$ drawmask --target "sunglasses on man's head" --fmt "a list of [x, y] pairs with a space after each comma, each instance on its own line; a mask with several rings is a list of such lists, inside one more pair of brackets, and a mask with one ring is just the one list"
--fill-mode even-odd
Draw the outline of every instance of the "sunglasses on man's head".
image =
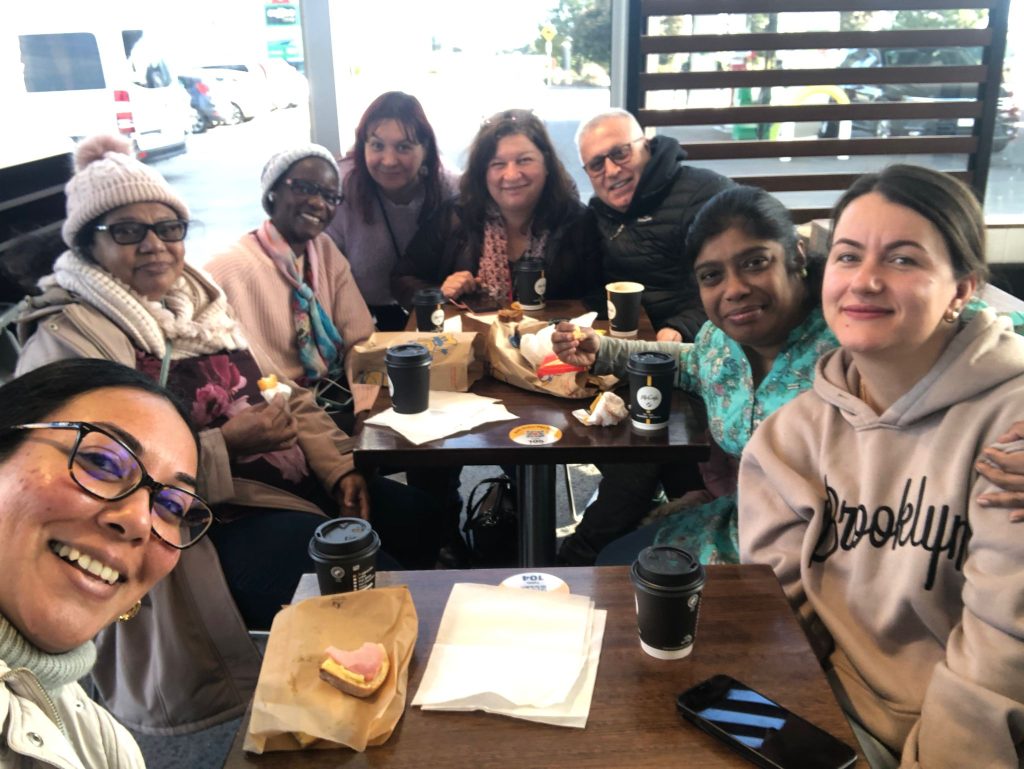
[[162, 242], [180, 242], [186, 237], [189, 224], [188, 220], [172, 219], [155, 222], [151, 224], [142, 222], [130, 221], [119, 222], [103, 225], [96, 225], [95, 230], [108, 233], [115, 243], [122, 245], [133, 245], [142, 242], [151, 229]]
[[343, 196], [339, 193], [330, 189], [302, 179], [294, 178], [288, 178], [283, 181], [293, 192], [305, 197], [313, 197], [319, 195], [328, 205], [337, 206], [342, 202]]

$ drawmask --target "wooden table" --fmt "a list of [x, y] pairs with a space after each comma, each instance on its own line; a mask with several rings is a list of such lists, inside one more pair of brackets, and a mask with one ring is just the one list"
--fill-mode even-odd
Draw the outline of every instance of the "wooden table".
[[[224, 767], [297, 767], [301, 769], [360, 767], [439, 769], [561, 769], [568, 766], [586, 769], [663, 769], [673, 767], [749, 769], [751, 765], [721, 743], [681, 719], [674, 706], [679, 692], [717, 673], [728, 673], [815, 723], [853, 747], [855, 741], [814, 656], [769, 567], [734, 565], [709, 567], [694, 652], [682, 661], [659, 661], [642, 652], [637, 638], [632, 590], [626, 567], [555, 568], [545, 570], [566, 580], [574, 593], [593, 597], [597, 608], [608, 609], [607, 622], [588, 724], [584, 730], [539, 724], [480, 712], [465, 713], [426, 711], [410, 706], [387, 743], [359, 754], [345, 749], [248, 755], [241, 749], [245, 729], [239, 730]], [[491, 570], [379, 573], [378, 585], [408, 584], [419, 616], [419, 635], [409, 671], [409, 701], [417, 691], [452, 584], [459, 582], [496, 584], [517, 570]], [[305, 580], [299, 592], [315, 593], [315, 580]]]
[[[698, 462], [707, 458], [708, 446], [704, 433], [704, 416], [683, 392], [675, 390], [668, 428], [652, 434], [632, 428], [627, 420], [613, 427], [586, 427], [570, 415], [573, 410], [587, 406], [586, 400], [570, 400], [521, 389], [485, 376], [472, 385], [471, 393], [500, 400], [519, 419], [485, 424], [470, 431], [416, 446], [389, 428], [364, 424], [354, 450], [354, 461], [361, 470], [379, 467], [428, 467], [478, 465], [517, 465], [520, 566], [535, 566], [555, 563], [555, 465], [565, 463], [632, 462]], [[553, 425], [563, 433], [559, 442], [542, 446], [519, 445], [509, 438], [510, 429], [523, 424]], [[528, 315], [547, 319], [576, 317], [585, 311], [579, 301], [550, 301], [545, 309]], [[487, 326], [464, 316], [464, 330], [487, 334]], [[654, 331], [645, 314], [641, 315], [640, 338], [654, 339]], [[390, 405], [385, 393], [374, 408], [374, 413]], [[607, 329], [608, 321], [598, 321], [594, 327]], [[450, 316], [459, 312], [449, 305], [447, 311]], [[620, 392], [628, 402], [628, 391]]]

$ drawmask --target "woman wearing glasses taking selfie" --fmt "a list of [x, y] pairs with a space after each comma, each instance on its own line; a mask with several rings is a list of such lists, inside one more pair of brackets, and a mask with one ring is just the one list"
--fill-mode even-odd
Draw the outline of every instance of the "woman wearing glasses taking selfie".
[[[354, 469], [349, 440], [301, 386], [265, 401], [256, 383], [264, 374], [281, 372], [257, 344], [250, 345], [230, 312], [223, 293], [209, 277], [184, 262], [188, 208], [158, 172], [124, 153], [127, 144], [108, 136], [83, 142], [76, 154], [77, 172], [66, 187], [67, 215], [62, 234], [70, 248], [55, 261], [53, 274], [40, 280], [41, 296], [33, 297], [18, 323], [23, 346], [17, 369], [20, 373], [57, 359], [80, 357], [106, 358], [133, 367], [164, 383], [188, 404], [203, 444], [198, 486], [214, 506], [219, 519], [209, 534], [217, 553], [207, 546], [204, 559], [185, 559], [180, 591], [194, 594], [178, 604], [164, 604], [167, 623], [162, 632], [119, 645], [118, 654], [142, 653], [153, 643], [199, 680], [191, 690], [174, 664], [161, 665], [170, 679], [163, 709], [152, 708], [152, 696], [139, 691], [139, 700], [119, 704], [104, 691], [105, 700], [126, 722], [166, 716], [171, 725], [202, 722], [205, 713], [228, 717], [242, 709], [255, 678], [224, 686], [225, 706], [192, 695], [217, 689], [207, 679], [228, 681], [233, 673], [196, 665], [195, 658], [214, 658], [229, 666], [253, 653], [244, 629], [268, 629], [274, 614], [289, 600], [302, 573], [309, 570], [307, 547], [311, 534], [327, 515], [369, 516], [371, 495], [366, 480]], [[402, 504], [389, 504], [383, 482], [380, 498], [374, 498], [373, 523], [390, 554], [403, 561], [434, 563], [429, 541], [434, 532], [418, 512]], [[118, 689], [129, 680], [115, 679]]]
[[417, 288], [439, 286], [448, 299], [459, 301], [475, 295], [485, 295], [501, 307], [511, 302], [511, 266], [521, 258], [532, 257], [544, 260], [548, 299], [595, 297], [602, 294], [603, 284], [595, 230], [590, 225], [574, 184], [557, 156], [542, 120], [527, 110], [508, 110], [495, 115], [483, 123], [470, 148], [468, 165], [461, 178], [459, 198], [443, 205], [416, 233], [395, 269], [392, 286], [399, 301], [408, 308]]
[[183, 549], [197, 542], [209, 525], [213, 514], [195, 494], [199, 444], [183, 406], [144, 374], [103, 360], [70, 360], [45, 366], [0, 387], [0, 560], [0, 762], [5, 766], [143, 767], [143, 758], [131, 735], [75, 683], [90, 672], [97, 655], [91, 639], [106, 626], [139, 612], [140, 601], [173, 569]]

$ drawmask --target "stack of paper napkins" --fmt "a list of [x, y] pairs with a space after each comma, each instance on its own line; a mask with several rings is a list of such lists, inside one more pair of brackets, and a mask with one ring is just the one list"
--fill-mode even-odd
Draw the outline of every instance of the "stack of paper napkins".
[[506, 409], [497, 399], [466, 393], [430, 390], [428, 411], [412, 414], [400, 414], [389, 408], [366, 420], [366, 424], [390, 427], [415, 445], [447, 437], [489, 422], [510, 420], [518, 418]]
[[607, 611], [595, 609], [590, 597], [462, 583], [453, 586], [424, 675], [412, 704], [427, 710], [481, 710], [549, 724], [582, 728], [586, 726], [596, 676]]

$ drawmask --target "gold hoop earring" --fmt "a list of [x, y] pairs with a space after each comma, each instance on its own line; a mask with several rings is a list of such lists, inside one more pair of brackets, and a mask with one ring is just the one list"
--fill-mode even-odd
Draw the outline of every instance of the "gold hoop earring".
[[139, 612], [141, 608], [141, 600], [138, 600], [132, 607], [122, 614], [118, 615], [117, 619], [122, 622], [127, 622], [134, 618]]
[[949, 308], [943, 316], [943, 320], [948, 323], [952, 324], [956, 322], [960, 315], [960, 309]]
[[799, 272], [799, 275], [801, 279], [806, 279], [808, 276], [808, 272], [806, 268], [807, 267], [802, 267]]

